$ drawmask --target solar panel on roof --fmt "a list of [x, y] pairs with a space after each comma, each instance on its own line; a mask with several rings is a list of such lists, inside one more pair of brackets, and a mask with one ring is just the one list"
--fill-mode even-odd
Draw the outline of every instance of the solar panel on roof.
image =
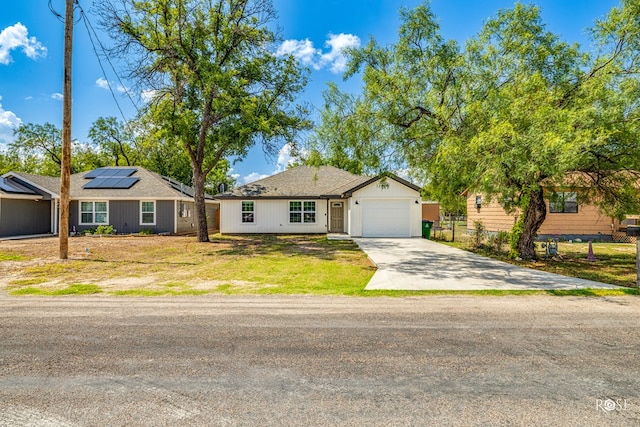
[[12, 182], [6, 178], [0, 178], [0, 189], [8, 193], [29, 194], [33, 194], [33, 195], [37, 194], [37, 193], [28, 188], [16, 183]]
[[85, 189], [128, 189], [132, 187], [139, 179], [138, 177], [99, 177], [93, 179], [82, 187]]
[[84, 176], [85, 179], [92, 179], [100, 177], [129, 177], [137, 171], [137, 168], [115, 168], [103, 167], [91, 171]]

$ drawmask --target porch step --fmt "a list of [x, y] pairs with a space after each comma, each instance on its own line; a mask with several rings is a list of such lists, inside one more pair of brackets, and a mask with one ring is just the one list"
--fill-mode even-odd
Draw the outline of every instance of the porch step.
[[328, 233], [327, 235], [327, 239], [330, 240], [347, 240], [349, 241], [354, 240], [348, 234], [344, 233]]

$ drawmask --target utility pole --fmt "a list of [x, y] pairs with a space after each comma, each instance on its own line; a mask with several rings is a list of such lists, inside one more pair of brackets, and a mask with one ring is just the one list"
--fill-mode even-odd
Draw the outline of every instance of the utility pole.
[[69, 220], [70, 178], [71, 142], [71, 117], [72, 95], [72, 52], [73, 30], [73, 17], [75, 0], [66, 0], [64, 40], [64, 72], [63, 105], [62, 144], [61, 180], [60, 191], [59, 224], [59, 253], [60, 259], [68, 259]]

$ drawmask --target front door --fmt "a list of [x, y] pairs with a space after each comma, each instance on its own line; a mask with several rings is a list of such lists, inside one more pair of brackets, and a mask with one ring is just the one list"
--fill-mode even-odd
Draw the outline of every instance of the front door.
[[330, 219], [330, 232], [335, 233], [344, 233], [344, 215], [343, 202], [331, 202]]

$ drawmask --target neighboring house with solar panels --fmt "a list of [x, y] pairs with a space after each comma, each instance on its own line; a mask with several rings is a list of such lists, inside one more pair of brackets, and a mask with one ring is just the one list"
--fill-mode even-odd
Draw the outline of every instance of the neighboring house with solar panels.
[[[69, 229], [79, 232], [102, 225], [112, 225], [117, 233], [128, 234], [148, 230], [154, 233], [184, 234], [197, 231], [192, 188], [169, 178], [164, 177], [140, 167], [108, 167], [71, 175], [70, 184], [70, 218]], [[40, 234], [58, 233], [58, 209], [60, 186], [60, 178], [13, 172], [9, 172], [0, 178], [0, 237]], [[210, 230], [217, 230], [219, 226], [219, 204], [208, 196], [206, 201], [207, 217]]]

